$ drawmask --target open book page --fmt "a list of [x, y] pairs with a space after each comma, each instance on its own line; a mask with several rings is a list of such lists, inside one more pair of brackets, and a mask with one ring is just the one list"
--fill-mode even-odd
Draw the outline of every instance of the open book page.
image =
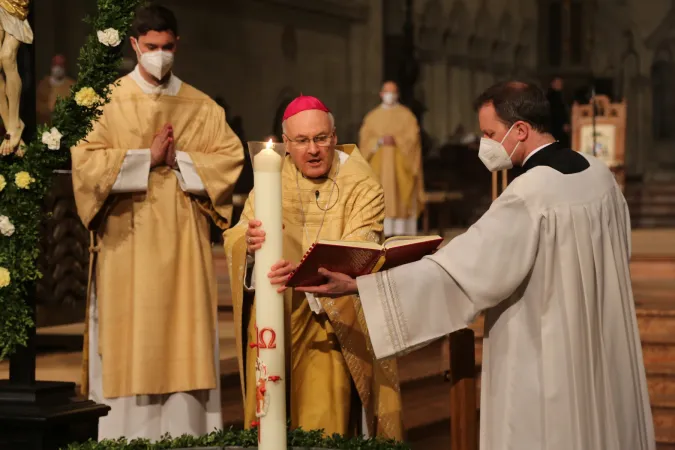
[[417, 261], [430, 254], [434, 253], [442, 243], [444, 239], [439, 236], [427, 236], [425, 237], [388, 240], [384, 243], [385, 249], [384, 256], [375, 269], [378, 271], [391, 269], [391, 268]]
[[383, 248], [380, 244], [374, 242], [360, 241], [344, 241], [324, 240], [320, 240], [316, 243], [318, 244], [330, 246], [344, 247], [369, 249], [376, 250], [380, 250]]
[[380, 258], [383, 252], [382, 246], [375, 244], [367, 245], [363, 242], [343, 242], [319, 241], [310, 248], [299, 265], [289, 279], [286, 285], [290, 287], [307, 286], [313, 286], [322, 284], [326, 281], [324, 277], [318, 273], [319, 268], [324, 268], [330, 271], [342, 273], [355, 277], [371, 273], [372, 269]]
[[404, 246], [412, 244], [419, 244], [425, 242], [431, 242], [440, 240], [442, 241], [441, 237], [437, 235], [430, 236], [424, 236], [420, 237], [410, 236], [396, 236], [389, 238], [384, 242], [383, 247], [386, 249]]

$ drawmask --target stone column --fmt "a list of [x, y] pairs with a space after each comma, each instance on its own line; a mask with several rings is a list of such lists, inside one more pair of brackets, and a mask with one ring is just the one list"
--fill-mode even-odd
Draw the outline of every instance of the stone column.
[[350, 115], [352, 120], [349, 126], [349, 134], [354, 142], [358, 141], [358, 133], [362, 118], [366, 113], [380, 102], [378, 95], [383, 75], [383, 13], [381, 0], [368, 0], [369, 9], [367, 21], [354, 23], [350, 28], [349, 37], [349, 54], [351, 94], [351, 106]]
[[448, 79], [447, 66], [444, 58], [440, 58], [434, 61], [432, 70], [433, 72], [433, 90], [431, 94], [433, 101], [433, 106], [432, 115], [434, 124], [435, 136], [440, 146], [447, 141], [448, 133], [448, 104], [447, 100], [448, 96], [447, 91]]

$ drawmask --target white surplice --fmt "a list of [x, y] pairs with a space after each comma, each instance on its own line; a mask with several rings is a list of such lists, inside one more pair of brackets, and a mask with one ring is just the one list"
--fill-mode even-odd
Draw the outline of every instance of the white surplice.
[[630, 277], [630, 219], [626, 202], [611, 173], [602, 162], [589, 156], [590, 167], [579, 173], [565, 175], [549, 167], [535, 167], [516, 179], [493, 204], [487, 213], [468, 230], [432, 256], [415, 263], [357, 280], [375, 355], [380, 358], [403, 354], [472, 323], [481, 310], [485, 312], [485, 331], [481, 393], [480, 448], [486, 450], [654, 450], [655, 439]]

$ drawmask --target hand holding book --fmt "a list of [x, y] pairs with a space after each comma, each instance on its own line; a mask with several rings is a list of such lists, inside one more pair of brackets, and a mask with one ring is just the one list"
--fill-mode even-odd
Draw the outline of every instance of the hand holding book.
[[440, 236], [429, 236], [427, 237], [397, 237], [388, 239], [383, 245], [370, 242], [353, 241], [318, 241], [307, 251], [301, 262], [290, 277], [286, 285], [297, 289], [310, 286], [321, 286], [332, 281], [338, 282], [347, 280], [340, 277], [330, 278], [324, 274], [324, 270], [336, 274], [343, 274], [350, 278], [354, 278], [416, 261], [436, 251], [443, 240]]
[[319, 286], [305, 287], [297, 287], [296, 290], [300, 292], [304, 292], [322, 297], [337, 298], [349, 295], [354, 295], [358, 294], [358, 288], [356, 280], [348, 275], [335, 272], [331, 272], [325, 269], [321, 268], [317, 272], [328, 280], [323, 284]]

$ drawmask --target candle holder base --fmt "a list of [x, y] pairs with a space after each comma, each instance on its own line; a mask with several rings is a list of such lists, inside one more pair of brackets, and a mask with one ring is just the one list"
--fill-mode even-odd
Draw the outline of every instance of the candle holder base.
[[31, 384], [23, 384], [12, 383], [7, 380], [0, 380], [0, 449], [45, 450], [57, 450], [75, 442], [84, 442], [90, 439], [97, 439], [99, 418], [108, 414], [110, 407], [88, 400], [77, 398], [74, 383], [60, 382], [38, 382]]

